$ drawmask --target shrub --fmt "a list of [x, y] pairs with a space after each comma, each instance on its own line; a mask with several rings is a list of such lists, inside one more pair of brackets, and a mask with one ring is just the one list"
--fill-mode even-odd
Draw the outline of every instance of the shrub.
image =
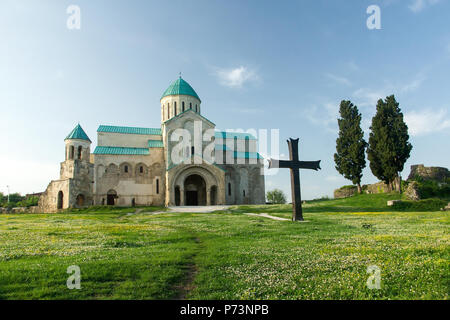
[[439, 199], [424, 199], [426, 200], [412, 201], [402, 201], [394, 204], [392, 207], [394, 210], [407, 211], [439, 211], [439, 210], [447, 205], [447, 201], [446, 201]]
[[273, 189], [275, 190], [268, 191], [267, 194], [267, 201], [272, 203], [273, 204], [285, 204], [286, 202], [286, 198], [282, 190], [278, 189]]

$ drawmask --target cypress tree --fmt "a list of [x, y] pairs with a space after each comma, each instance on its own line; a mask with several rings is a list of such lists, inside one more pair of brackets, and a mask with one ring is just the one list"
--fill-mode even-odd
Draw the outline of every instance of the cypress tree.
[[[392, 185], [395, 179], [399, 178], [399, 172], [403, 171], [404, 165], [410, 155], [413, 146], [409, 142], [408, 127], [404, 121], [402, 113], [398, 103], [393, 95], [386, 97], [385, 102], [381, 99], [377, 102], [376, 113], [372, 120], [371, 131], [369, 139], [369, 145], [367, 151], [372, 173], [380, 180], [388, 184], [392, 191]], [[397, 191], [401, 192], [401, 184], [396, 183]]]
[[350, 101], [342, 100], [340, 106], [340, 118], [338, 119], [339, 135], [336, 141], [336, 152], [334, 156], [337, 171], [347, 179], [351, 180], [353, 184], [357, 184], [358, 192], [361, 193], [361, 185], [362, 171], [366, 165], [365, 156], [365, 149], [367, 144], [364, 138], [364, 133], [360, 126], [361, 122], [361, 115], [358, 110], [357, 106], [353, 105]]

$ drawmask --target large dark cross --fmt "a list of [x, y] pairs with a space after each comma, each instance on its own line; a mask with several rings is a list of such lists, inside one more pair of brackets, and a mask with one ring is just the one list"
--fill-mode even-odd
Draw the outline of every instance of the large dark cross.
[[298, 145], [299, 139], [293, 139], [291, 138], [287, 141], [289, 149], [290, 160], [283, 160], [269, 159], [269, 169], [274, 168], [290, 168], [291, 174], [291, 185], [293, 210], [293, 214], [292, 221], [303, 221], [302, 206], [300, 183], [300, 178], [299, 169], [311, 169], [316, 171], [320, 169], [320, 160], [316, 161], [299, 161], [298, 149]]

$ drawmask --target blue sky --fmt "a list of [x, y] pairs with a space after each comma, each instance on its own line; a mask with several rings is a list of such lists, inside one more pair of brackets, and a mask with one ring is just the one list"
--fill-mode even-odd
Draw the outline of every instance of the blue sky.
[[[367, 132], [378, 99], [395, 93], [409, 126], [413, 151], [403, 173], [406, 178], [411, 164], [450, 167], [450, 25], [450, 0], [320, 1], [208, 1], [204, 0], [184, 1], [31, 1], [3, 0], [0, 4], [0, 131], [3, 146], [0, 161], [0, 191], [6, 192], [6, 185], [10, 185], [11, 192], [25, 193], [43, 191], [50, 180], [58, 178], [59, 164], [64, 158], [64, 138], [79, 121], [96, 145], [96, 130], [99, 124], [152, 127], [160, 126], [160, 95], [179, 74], [192, 85], [202, 99], [202, 113], [220, 128], [280, 129], [281, 153], [287, 155], [286, 138], [300, 136], [300, 157], [305, 160], [322, 160], [322, 170], [318, 172], [301, 171], [302, 193], [306, 199], [329, 195], [338, 187], [349, 183], [335, 171], [333, 157], [337, 132], [338, 103], [343, 99], [351, 99], [363, 113], [363, 127]], [[289, 172], [282, 169], [278, 174], [266, 177], [266, 189], [280, 188], [290, 195]], [[73, 3], [81, 8], [81, 30], [70, 30], [66, 27], [67, 7]], [[377, 4], [381, 9], [381, 30], [369, 30], [366, 25], [368, 5]], [[364, 170], [363, 184], [377, 181], [368, 167]]]

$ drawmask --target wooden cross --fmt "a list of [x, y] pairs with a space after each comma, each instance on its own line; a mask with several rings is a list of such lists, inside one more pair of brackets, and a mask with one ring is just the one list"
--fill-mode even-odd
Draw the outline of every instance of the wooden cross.
[[293, 210], [292, 221], [303, 221], [302, 206], [301, 199], [300, 178], [299, 169], [311, 169], [316, 171], [320, 169], [320, 160], [316, 161], [299, 161], [298, 149], [298, 145], [299, 139], [294, 139], [290, 138], [287, 142], [288, 143], [290, 160], [283, 160], [269, 159], [269, 169], [274, 168], [290, 168], [291, 176], [291, 187]]

